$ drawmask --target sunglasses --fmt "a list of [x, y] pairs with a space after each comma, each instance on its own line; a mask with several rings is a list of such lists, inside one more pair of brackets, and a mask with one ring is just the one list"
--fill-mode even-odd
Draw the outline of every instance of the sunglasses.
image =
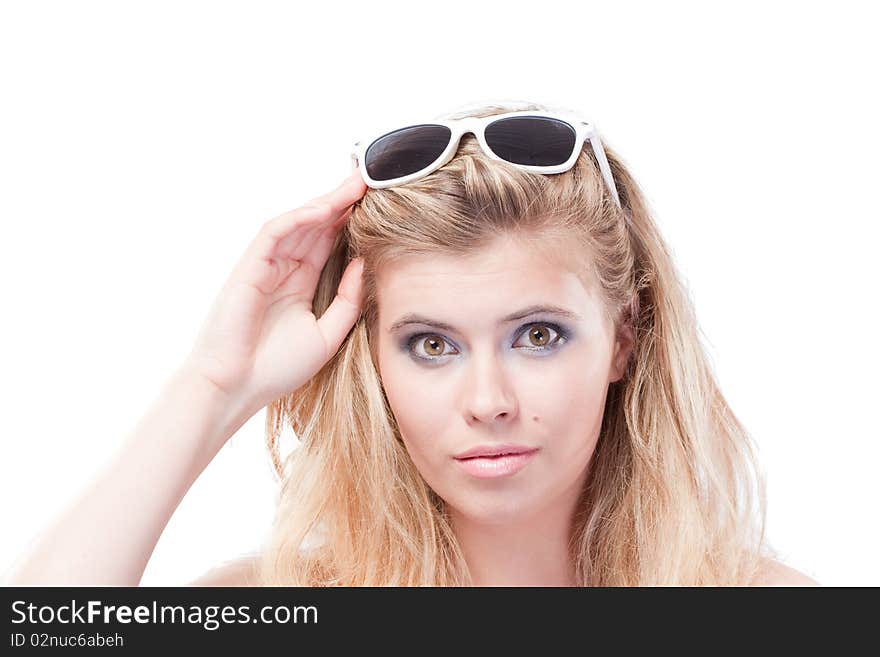
[[593, 124], [571, 114], [542, 111], [515, 111], [482, 117], [467, 117], [460, 119], [434, 120], [385, 131], [364, 141], [356, 142], [351, 154], [354, 165], [358, 167], [364, 180], [369, 187], [380, 189], [402, 184], [424, 177], [447, 163], [455, 155], [461, 136], [468, 132], [474, 134], [484, 152], [493, 159], [506, 162], [528, 171], [546, 174], [562, 173], [573, 167], [585, 141], [589, 139], [603, 177], [618, 206], [620, 201], [608, 162], [597, 130]]

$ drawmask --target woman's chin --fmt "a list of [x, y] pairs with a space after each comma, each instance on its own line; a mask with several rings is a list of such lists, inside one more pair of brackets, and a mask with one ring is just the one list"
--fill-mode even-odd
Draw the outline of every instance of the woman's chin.
[[530, 506], [507, 499], [491, 500], [476, 500], [476, 496], [460, 503], [455, 500], [446, 502], [451, 515], [467, 522], [487, 526], [507, 526], [525, 522], [530, 516]]

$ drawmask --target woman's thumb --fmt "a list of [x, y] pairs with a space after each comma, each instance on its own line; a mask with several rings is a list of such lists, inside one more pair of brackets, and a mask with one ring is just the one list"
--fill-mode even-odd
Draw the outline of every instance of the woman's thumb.
[[318, 328], [322, 334], [328, 349], [327, 360], [331, 358], [337, 351], [361, 313], [362, 297], [362, 284], [363, 258], [355, 258], [348, 265], [341, 279], [336, 296], [327, 309], [317, 321]]

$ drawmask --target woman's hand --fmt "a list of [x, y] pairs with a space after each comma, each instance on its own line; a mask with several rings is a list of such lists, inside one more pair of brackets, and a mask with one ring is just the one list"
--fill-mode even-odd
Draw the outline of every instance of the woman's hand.
[[312, 304], [318, 281], [338, 231], [349, 217], [352, 205], [363, 196], [366, 186], [356, 169], [337, 189], [266, 222], [230, 275], [211, 308], [184, 368], [205, 379], [235, 402], [253, 413], [304, 384], [334, 355], [360, 315], [362, 258], [354, 259], [346, 268], [334, 300], [318, 321], [312, 311]]

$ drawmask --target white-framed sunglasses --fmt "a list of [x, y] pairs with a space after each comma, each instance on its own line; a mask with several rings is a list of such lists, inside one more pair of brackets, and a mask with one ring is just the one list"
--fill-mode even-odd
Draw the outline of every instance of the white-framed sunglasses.
[[529, 171], [545, 174], [561, 173], [570, 169], [576, 162], [585, 141], [589, 139], [603, 177], [617, 204], [621, 205], [608, 161], [596, 125], [573, 114], [547, 111], [522, 110], [481, 117], [466, 117], [458, 119], [434, 119], [382, 131], [369, 138], [355, 143], [351, 156], [368, 187], [380, 189], [402, 184], [424, 177], [444, 165], [454, 157], [461, 137], [466, 133], [474, 134], [484, 152], [495, 160], [504, 161]]

